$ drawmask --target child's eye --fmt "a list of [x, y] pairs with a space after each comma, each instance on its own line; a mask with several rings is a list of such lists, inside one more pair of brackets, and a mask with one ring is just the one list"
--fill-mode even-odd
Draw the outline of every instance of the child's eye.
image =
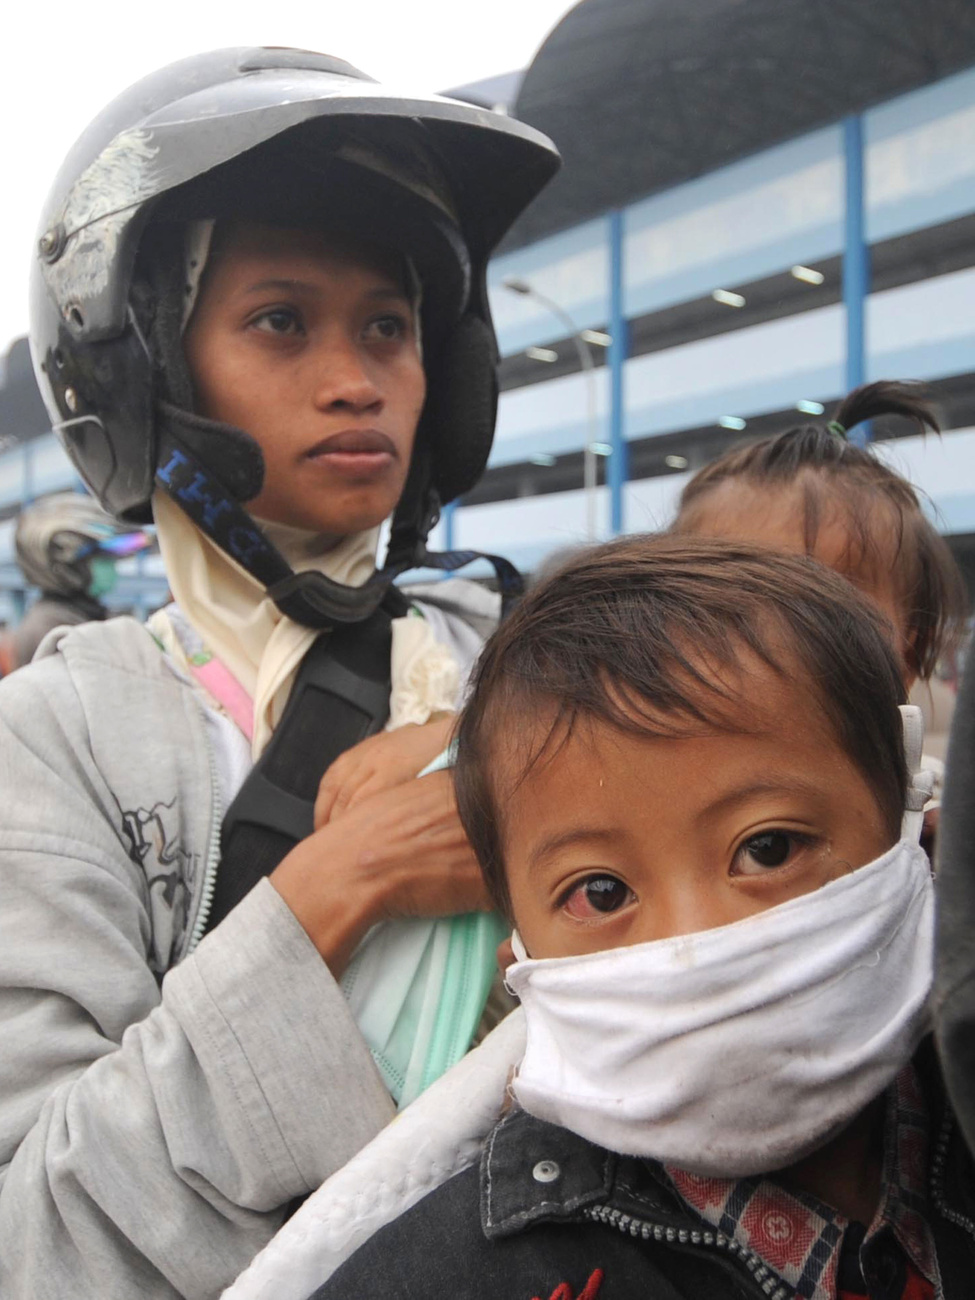
[[791, 860], [796, 850], [808, 843], [808, 838], [789, 831], [771, 829], [749, 837], [740, 847], [735, 855], [734, 874], [743, 875], [754, 875], [783, 866]]
[[618, 878], [608, 875], [596, 875], [588, 878], [577, 885], [565, 896], [562, 905], [565, 911], [575, 919], [589, 919], [617, 911], [634, 899], [633, 892]]
[[299, 313], [292, 308], [276, 307], [265, 311], [254, 318], [251, 322], [252, 327], [262, 332], [280, 335], [290, 335], [300, 333], [302, 329], [302, 323]]

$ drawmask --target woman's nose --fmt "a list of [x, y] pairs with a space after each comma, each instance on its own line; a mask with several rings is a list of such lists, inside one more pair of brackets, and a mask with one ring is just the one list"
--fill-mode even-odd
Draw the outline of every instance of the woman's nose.
[[366, 359], [351, 340], [337, 341], [333, 339], [324, 345], [318, 358], [314, 403], [320, 410], [347, 410], [357, 412], [379, 411], [383, 404], [382, 394], [371, 373]]

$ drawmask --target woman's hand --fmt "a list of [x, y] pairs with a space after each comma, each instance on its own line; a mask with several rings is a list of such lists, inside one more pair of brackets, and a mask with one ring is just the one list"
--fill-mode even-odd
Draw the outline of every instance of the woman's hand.
[[316, 831], [371, 796], [413, 779], [448, 746], [455, 714], [444, 714], [423, 725], [410, 724], [368, 738], [344, 753], [328, 768], [320, 784], [314, 811], [314, 824]]
[[375, 922], [398, 917], [434, 917], [491, 908], [477, 862], [458, 818], [451, 772], [445, 770], [362, 797], [340, 816], [334, 816], [287, 855], [269, 877], [338, 979], [360, 939]]

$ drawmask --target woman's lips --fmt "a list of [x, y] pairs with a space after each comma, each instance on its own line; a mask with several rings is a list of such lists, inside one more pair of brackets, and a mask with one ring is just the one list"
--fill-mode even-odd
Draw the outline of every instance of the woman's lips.
[[322, 440], [304, 453], [303, 458], [341, 472], [358, 475], [383, 472], [399, 454], [393, 440], [379, 430], [344, 430]]

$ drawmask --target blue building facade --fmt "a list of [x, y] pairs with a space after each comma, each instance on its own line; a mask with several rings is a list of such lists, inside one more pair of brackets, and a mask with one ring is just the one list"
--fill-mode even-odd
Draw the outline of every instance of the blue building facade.
[[[665, 525], [702, 444], [711, 456], [753, 428], [784, 427], [841, 397], [854, 382], [884, 378], [928, 381], [936, 398], [947, 382], [964, 417], [975, 382], [975, 232], [967, 226], [975, 214], [975, 68], [867, 111], [856, 120], [862, 148], [862, 229], [866, 249], [905, 247], [912, 236], [934, 255], [903, 258], [893, 278], [902, 282], [844, 301], [843, 265], [862, 251], [848, 245], [849, 128], [843, 121], [495, 259], [491, 272], [492, 305], [505, 360], [550, 345], [561, 331], [544, 304], [504, 287], [513, 275], [562, 305], [580, 329], [612, 333], [614, 254], [619, 260], [625, 333], [639, 320], [646, 336], [675, 309], [725, 292], [731, 296], [691, 338], [623, 359], [614, 401], [614, 366], [602, 365], [591, 380], [581, 371], [548, 379], [546, 360], [537, 360], [531, 380], [503, 392], [491, 469], [534, 461], [534, 491], [456, 509], [452, 521], [453, 543], [466, 547], [506, 544], [513, 557], [531, 568], [557, 547], [585, 537], [585, 505], [581, 488], [549, 493], [544, 487], [545, 461], [579, 451], [586, 440], [586, 383], [595, 383], [600, 450], [611, 448], [617, 423], [628, 446], [667, 445], [671, 472], [641, 473], [634, 461], [619, 487], [599, 487], [599, 534], [613, 532], [614, 503], [623, 530]], [[900, 438], [877, 447], [926, 492], [939, 525], [951, 536], [975, 535], [975, 424], [947, 429], [943, 439]], [[750, 290], [791, 280], [785, 309], [755, 323], [736, 324], [747, 312]], [[938, 250], [949, 250], [953, 268], [938, 275]]]

